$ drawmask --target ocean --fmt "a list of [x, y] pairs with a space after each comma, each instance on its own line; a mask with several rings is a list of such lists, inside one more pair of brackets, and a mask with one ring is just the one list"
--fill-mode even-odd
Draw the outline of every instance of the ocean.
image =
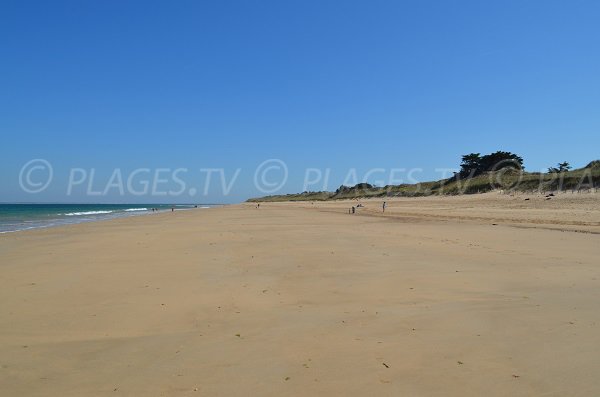
[[[183, 205], [149, 204], [0, 204], [0, 233], [7, 233], [17, 231], [40, 228], [110, 219], [154, 213], [153, 208], [159, 212], [168, 211], [173, 207], [177, 210], [195, 209], [197, 205], [187, 204]], [[208, 205], [198, 204], [196, 208], [209, 208], [215, 205]]]

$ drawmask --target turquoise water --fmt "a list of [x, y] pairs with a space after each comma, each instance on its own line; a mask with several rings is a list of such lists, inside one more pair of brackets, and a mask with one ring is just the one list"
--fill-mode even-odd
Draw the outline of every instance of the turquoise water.
[[[172, 206], [176, 210], [193, 209], [196, 205], [187, 205], [143, 204], [0, 204], [0, 233], [4, 233], [32, 229], [94, 221], [154, 213], [152, 207], [160, 212], [171, 211]], [[208, 208], [212, 205], [198, 205], [197, 208]]]

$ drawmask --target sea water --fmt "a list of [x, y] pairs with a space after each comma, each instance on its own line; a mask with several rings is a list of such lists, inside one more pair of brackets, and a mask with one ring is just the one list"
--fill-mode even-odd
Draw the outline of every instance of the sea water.
[[[196, 208], [196, 205], [190, 204], [171, 205], [163, 204], [0, 204], [0, 233], [4, 233], [32, 229], [94, 221], [154, 213], [153, 208], [159, 211], [170, 211], [173, 207], [177, 210]], [[214, 205], [197, 205], [197, 208], [209, 208]]]

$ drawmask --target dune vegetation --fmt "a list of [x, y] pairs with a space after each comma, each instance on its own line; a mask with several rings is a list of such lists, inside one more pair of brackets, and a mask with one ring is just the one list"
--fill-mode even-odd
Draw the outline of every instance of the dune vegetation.
[[375, 186], [365, 182], [352, 186], [340, 186], [335, 192], [321, 191], [269, 196], [249, 199], [248, 202], [289, 201], [319, 201], [382, 197], [416, 197], [436, 195], [451, 195], [484, 193], [496, 190], [508, 192], [515, 192], [542, 193], [564, 191], [584, 191], [600, 188], [600, 160], [593, 161], [583, 168], [572, 170], [568, 162], [559, 163], [556, 167], [550, 167], [546, 173], [524, 171], [522, 158], [509, 152], [498, 152], [483, 156], [478, 153], [463, 155], [460, 172], [455, 173], [453, 177], [442, 180], [410, 184]]

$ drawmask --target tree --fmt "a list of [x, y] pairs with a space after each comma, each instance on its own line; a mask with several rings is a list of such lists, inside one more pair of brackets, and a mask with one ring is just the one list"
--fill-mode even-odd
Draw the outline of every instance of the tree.
[[565, 162], [560, 163], [558, 164], [559, 168], [559, 172], [564, 172], [568, 171], [572, 168], [569, 163], [565, 161]]
[[515, 154], [508, 152], [500, 151], [482, 157], [482, 172], [497, 171], [504, 168], [510, 167], [522, 169], [523, 167], [523, 159], [519, 156]]
[[559, 163], [558, 162], [557, 167], [552, 167], [548, 169], [548, 172], [551, 173], [561, 173], [569, 171], [572, 168], [569, 163], [565, 161], [566, 162]]
[[473, 153], [463, 156], [462, 159], [460, 175], [462, 177], [471, 177], [479, 175], [486, 172], [498, 171], [509, 167], [523, 170], [523, 158], [510, 152], [498, 151], [496, 152], [482, 156], [478, 153]]
[[477, 172], [479, 170], [481, 161], [481, 157], [480, 153], [473, 153], [462, 156], [462, 160], [460, 173], [461, 177], [465, 177], [474, 176]]

